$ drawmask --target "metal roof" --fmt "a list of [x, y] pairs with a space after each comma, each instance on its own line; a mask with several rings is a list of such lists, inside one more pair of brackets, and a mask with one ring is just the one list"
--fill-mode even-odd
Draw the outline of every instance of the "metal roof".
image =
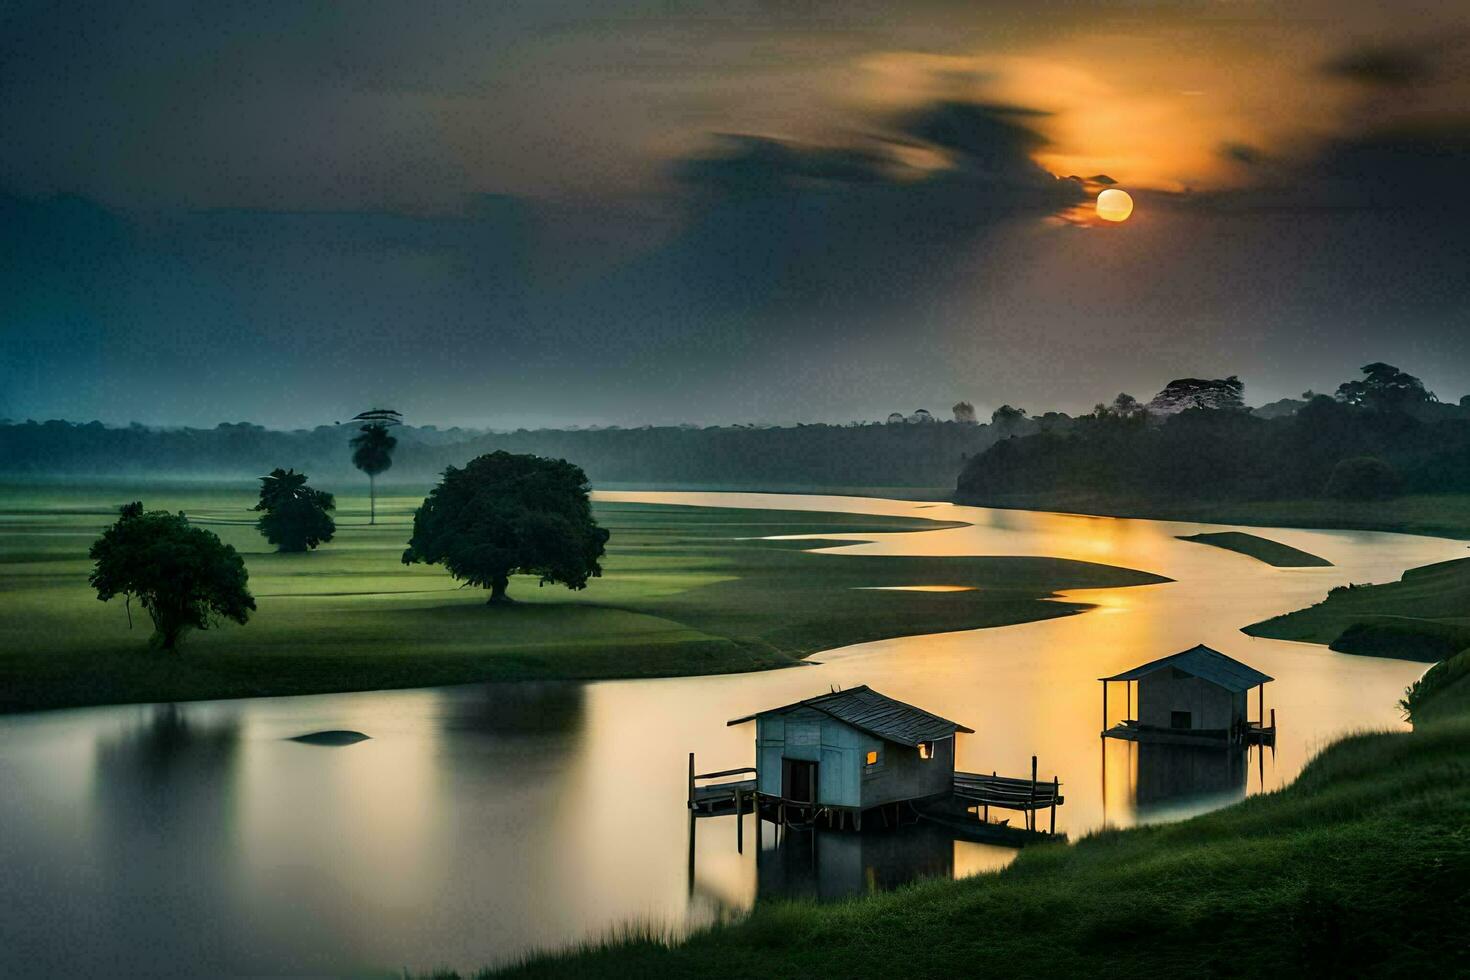
[[1241, 692], [1273, 680], [1270, 676], [1205, 645], [1198, 645], [1190, 649], [1142, 665], [1110, 677], [1099, 678], [1103, 681], [1129, 681], [1136, 680], [1166, 667], [1172, 667], [1235, 692]]
[[957, 732], [973, 733], [973, 729], [889, 697], [863, 686], [831, 692], [813, 698], [766, 710], [726, 722], [731, 726], [750, 721], [761, 715], [784, 713], [803, 708], [811, 708], [884, 740], [913, 747], [920, 742], [947, 737]]

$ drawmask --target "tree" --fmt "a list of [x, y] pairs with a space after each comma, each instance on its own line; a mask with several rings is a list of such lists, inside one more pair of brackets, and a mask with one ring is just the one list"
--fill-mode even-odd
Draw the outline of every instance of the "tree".
[[585, 588], [589, 578], [601, 576], [600, 560], [610, 533], [593, 519], [588, 498], [590, 487], [582, 468], [565, 461], [499, 451], [476, 458], [462, 468], [450, 467], [415, 514], [412, 536], [402, 559], [404, 563], [442, 564], [458, 580], [491, 589], [490, 603], [505, 602], [509, 576], [513, 574], [537, 575], [541, 584], [563, 584], [576, 591]]
[[208, 530], [191, 526], [184, 515], [158, 511], [145, 512], [140, 501], [124, 506], [117, 521], [92, 545], [88, 556], [96, 563], [88, 580], [104, 603], [121, 594], [129, 607], [135, 597], [149, 615], [155, 627], [153, 642], [165, 650], [175, 650], [187, 629], [205, 629], [227, 619], [244, 625], [256, 605], [247, 587], [248, 575], [239, 553]]
[[402, 415], [394, 410], [374, 409], [356, 415], [352, 421], [363, 421], [359, 435], [352, 438], [353, 455], [352, 459], [355, 467], [368, 475], [370, 480], [370, 525], [375, 525], [375, 477], [392, 467], [392, 453], [398, 442], [387, 430], [391, 427], [401, 424]]
[[1015, 432], [1026, 420], [1026, 413], [1024, 409], [1014, 407], [1008, 404], [1003, 404], [992, 413], [991, 424], [998, 432], [1010, 434]]
[[1324, 490], [1326, 496], [1347, 500], [1381, 500], [1396, 496], [1401, 488], [1401, 481], [1397, 472], [1386, 462], [1376, 457], [1362, 456], [1343, 459], [1336, 464]]
[[1190, 409], [1229, 410], [1242, 410], [1244, 406], [1243, 394], [1244, 384], [1237, 376], [1233, 375], [1223, 379], [1182, 378], [1171, 381], [1152, 400], [1147, 407], [1149, 411], [1167, 415], [1174, 414]]
[[1339, 401], [1381, 412], [1404, 411], [1413, 406], [1438, 401], [1434, 393], [1426, 390], [1421, 380], [1391, 365], [1381, 362], [1374, 362], [1361, 368], [1364, 378], [1343, 383], [1337, 388], [1336, 396]]
[[956, 423], [967, 425], [973, 425], [977, 424], [977, 415], [974, 407], [970, 402], [961, 400], [952, 407], [953, 419]]
[[255, 526], [281, 552], [304, 552], [332, 539], [336, 527], [329, 513], [336, 508], [332, 493], [312, 489], [307, 483], [307, 474], [276, 468], [267, 476], [261, 478], [260, 500], [253, 510], [263, 513]]

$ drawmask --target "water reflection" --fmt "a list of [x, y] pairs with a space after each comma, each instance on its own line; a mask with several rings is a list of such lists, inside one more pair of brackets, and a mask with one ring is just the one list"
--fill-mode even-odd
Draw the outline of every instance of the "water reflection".
[[[447, 963], [464, 970], [603, 934], [635, 919], [678, 928], [738, 912], [774, 894], [846, 895], [928, 874], [962, 875], [1001, 866], [1013, 851], [940, 839], [923, 831], [777, 836], [767, 823], [757, 865], [753, 816], [745, 816], [743, 854], [732, 817], [698, 821], [694, 889], [688, 874], [687, 755], [696, 752], [701, 772], [751, 764], [751, 731], [725, 727], [724, 720], [862, 682], [976, 729], [956, 743], [959, 769], [1024, 775], [1036, 753], [1043, 776], [1060, 775], [1066, 797], [1056, 828], [1074, 838], [1097, 827], [1173, 818], [1284, 784], [1327, 742], [1348, 730], [1402, 726], [1393, 703], [1423, 665], [1338, 655], [1319, 647], [1244, 638], [1239, 626], [1317, 601], [1333, 584], [1392, 580], [1407, 568], [1461, 555], [1462, 544], [1421, 537], [1273, 529], [1270, 537], [1334, 561], [1334, 568], [1279, 570], [1174, 537], [1212, 528], [1203, 525], [1085, 518], [867, 499], [725, 494], [636, 494], [623, 499], [955, 518], [974, 526], [924, 532], [824, 536], [859, 554], [1044, 555], [1117, 563], [1171, 577], [1171, 584], [1069, 593], [1092, 612], [1011, 627], [889, 640], [822, 654], [822, 666], [749, 675], [576, 684], [506, 684], [142, 708], [119, 707], [0, 718], [0, 875], [19, 900], [0, 907], [0, 975], [290, 974]], [[1278, 678], [1266, 694], [1281, 727], [1274, 755], [1184, 756], [1097, 737], [1104, 723], [1097, 677], [1204, 642]], [[331, 749], [287, 741], [303, 732], [361, 730], [370, 740]]]
[[839, 899], [885, 890], [926, 877], [951, 877], [954, 872], [954, 839], [935, 825], [921, 823], [889, 831], [876, 830], [860, 833], [820, 830], [786, 830], [759, 853], [757, 880], [757, 900], [789, 898]]
[[1105, 814], [1105, 823], [1146, 823], [1180, 819], [1223, 806], [1243, 798], [1249, 790], [1260, 792], [1265, 786], [1268, 764], [1274, 776], [1274, 747], [1221, 744], [1196, 746], [1142, 742], [1109, 742], [1103, 746], [1103, 797], [1112, 810]]

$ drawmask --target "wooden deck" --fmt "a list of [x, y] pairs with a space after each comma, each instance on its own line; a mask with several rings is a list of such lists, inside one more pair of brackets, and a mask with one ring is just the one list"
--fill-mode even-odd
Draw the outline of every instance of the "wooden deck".
[[[689, 763], [687, 805], [694, 816], [701, 817], [750, 812], [755, 808], [757, 781], [755, 777], [756, 771], [752, 766], [700, 774], [694, 771], [694, 755], [690, 752]], [[699, 784], [704, 780], [722, 780], [718, 782]], [[729, 777], [749, 777], [733, 779]]]
[[1255, 722], [1248, 722], [1243, 728], [1233, 731], [1229, 729], [1176, 729], [1145, 725], [1131, 719], [1127, 719], [1101, 732], [1102, 737], [1138, 742], [1206, 747], [1236, 745], [1274, 745], [1276, 734], [1276, 725], [1263, 726]]
[[[955, 771], [950, 792], [924, 801], [908, 801], [874, 808], [884, 827], [902, 823], [902, 807], [943, 823], [975, 839], [994, 840], [997, 835], [1008, 837], [1039, 833], [1036, 813], [1050, 811], [1048, 836], [1055, 834], [1056, 809], [1065, 802], [1057, 777], [1047, 782], [1037, 779], [1037, 759], [1033, 755], [1030, 779]], [[758, 812], [759, 817], [783, 824], [813, 825], [821, 818], [831, 827], [861, 829], [863, 812], [807, 802], [762, 797], [758, 788], [757, 770], [751, 766], [705, 773], [695, 772], [694, 754], [690, 752], [687, 782], [687, 806], [693, 818]], [[1008, 828], [1008, 821], [991, 822], [990, 808], [1022, 812], [1024, 828]]]
[[1027, 832], [1037, 833], [1037, 812], [1045, 810], [1050, 812], [1049, 833], [1055, 833], [1056, 808], [1066, 801], [1061, 793], [1059, 780], [1041, 781], [1036, 778], [1036, 761], [1033, 757], [1031, 778], [1002, 777], [995, 773], [989, 775], [956, 771], [954, 775], [952, 798], [960, 807], [974, 810], [980, 825], [990, 824], [989, 810], [993, 808], [1022, 812]]
[[915, 803], [915, 809], [923, 820], [940, 826], [957, 838], [973, 842], [1012, 847], [1019, 847], [1044, 841], [1065, 841], [1067, 835], [1029, 829], [1025, 826], [1012, 826], [1009, 819], [993, 820], [981, 818], [975, 811], [976, 805], [955, 795], [939, 799]]

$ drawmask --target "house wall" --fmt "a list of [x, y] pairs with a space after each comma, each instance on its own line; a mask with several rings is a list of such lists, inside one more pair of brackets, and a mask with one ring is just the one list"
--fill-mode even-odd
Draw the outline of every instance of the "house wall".
[[1229, 729], [1236, 720], [1245, 720], [1246, 692], [1235, 693], [1213, 683], [1172, 668], [1164, 668], [1137, 680], [1137, 720], [1143, 724], [1166, 728], [1171, 727], [1171, 714], [1175, 711], [1188, 711], [1191, 715], [1191, 728], [1196, 729]]
[[[898, 801], [924, 798], [951, 791], [953, 787], [954, 757], [954, 741], [951, 737], [935, 742], [933, 759], [921, 759], [917, 748], [883, 742], [860, 732], [862, 742], [859, 758], [862, 770], [860, 806], [864, 809]], [[873, 750], [880, 751], [879, 765], [872, 767], [865, 766], [866, 753]]]
[[784, 796], [782, 758], [807, 760], [818, 763], [818, 804], [853, 807], [861, 805], [861, 775], [865, 734], [825, 714], [809, 709], [800, 709], [785, 714], [760, 715], [756, 718], [758, 785], [759, 792], [773, 796]]

